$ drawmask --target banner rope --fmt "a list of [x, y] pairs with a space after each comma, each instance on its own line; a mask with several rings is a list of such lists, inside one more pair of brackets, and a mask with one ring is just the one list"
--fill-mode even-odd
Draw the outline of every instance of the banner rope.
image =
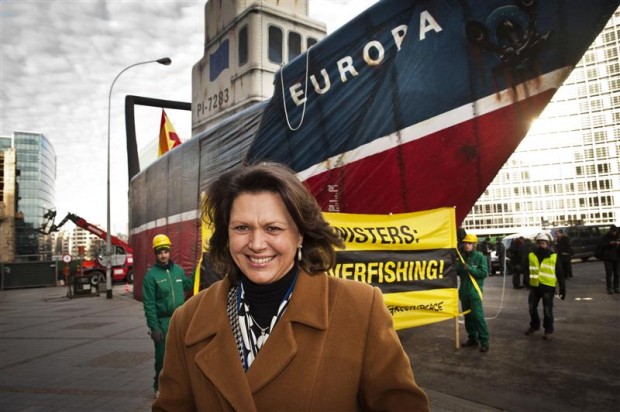
[[[502, 287], [502, 291], [499, 306], [497, 312], [493, 316], [489, 317], [485, 317], [485, 320], [493, 320], [498, 317], [502, 310], [504, 297], [505, 293], [506, 283], [506, 272], [503, 276]], [[477, 283], [470, 273], [468, 273], [476, 289], [480, 295], [482, 301], [482, 293]], [[462, 263], [465, 264], [465, 261], [457, 247], [456, 249], [457, 255]], [[467, 314], [471, 312], [471, 310], [464, 311], [466, 312], [459, 313], [459, 317], [460, 316]], [[458, 321], [461, 322], [463, 321]]]
[[299, 123], [296, 127], [292, 127], [290, 122], [286, 104], [286, 99], [284, 89], [284, 79], [283, 81], [284, 73], [284, 64], [281, 65], [280, 75], [282, 96], [283, 104], [285, 115], [286, 121], [288, 126], [291, 131], [296, 131], [302, 126], [305, 114], [306, 109], [306, 105], [308, 98], [308, 83], [309, 57], [310, 51], [313, 46], [310, 46], [306, 52], [306, 57], [305, 80], [305, 87], [304, 92], [306, 96], [303, 103], [303, 107], [301, 117]]

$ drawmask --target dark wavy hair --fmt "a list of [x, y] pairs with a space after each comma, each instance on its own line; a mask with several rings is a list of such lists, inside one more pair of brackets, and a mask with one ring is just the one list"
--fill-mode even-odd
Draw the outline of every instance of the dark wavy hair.
[[337, 232], [325, 221], [318, 203], [310, 192], [288, 167], [275, 163], [261, 163], [259, 164], [239, 167], [224, 173], [209, 185], [202, 203], [202, 218], [210, 227], [212, 232], [207, 251], [208, 260], [216, 272], [228, 275], [232, 284], [236, 286], [241, 276], [240, 269], [235, 265], [228, 248], [230, 215], [233, 202], [240, 195], [244, 193], [255, 194], [265, 192], [277, 194], [283, 202], [303, 238], [301, 266], [305, 271], [312, 275], [326, 272], [334, 266], [336, 261], [335, 247], [344, 248], [344, 243]]

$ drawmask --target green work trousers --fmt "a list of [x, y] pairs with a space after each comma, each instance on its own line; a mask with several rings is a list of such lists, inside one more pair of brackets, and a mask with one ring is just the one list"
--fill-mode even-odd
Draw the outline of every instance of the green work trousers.
[[483, 309], [482, 300], [476, 291], [475, 294], [467, 293], [460, 293], [459, 295], [463, 312], [471, 310], [468, 314], [464, 315], [465, 325], [468, 335], [468, 340], [476, 342], [480, 342], [481, 345], [488, 346], [489, 342], [489, 333]]
[[163, 365], [165, 350], [165, 342], [167, 334], [170, 318], [167, 317], [163, 318], [158, 318], [159, 323], [163, 336], [162, 342], [154, 342], [155, 352], [155, 373], [153, 387], [155, 391], [158, 391], [158, 381], [159, 375], [162, 369]]

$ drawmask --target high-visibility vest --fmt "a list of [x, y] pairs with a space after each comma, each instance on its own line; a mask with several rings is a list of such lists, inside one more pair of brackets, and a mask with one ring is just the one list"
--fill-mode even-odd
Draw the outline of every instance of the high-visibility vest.
[[529, 263], [529, 270], [530, 274], [529, 279], [529, 285], [536, 287], [540, 285], [538, 284], [554, 287], [556, 286], [557, 282], [555, 271], [557, 256], [557, 254], [553, 253], [548, 257], [539, 262], [536, 254], [532, 252], [528, 255]]

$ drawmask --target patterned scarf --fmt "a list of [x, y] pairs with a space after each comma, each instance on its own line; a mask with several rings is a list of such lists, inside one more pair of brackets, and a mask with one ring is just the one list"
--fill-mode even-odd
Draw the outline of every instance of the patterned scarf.
[[288, 290], [284, 296], [278, 308], [277, 313], [273, 316], [269, 325], [262, 327], [256, 322], [251, 314], [249, 305], [245, 295], [242, 282], [237, 286], [231, 288], [228, 295], [227, 304], [227, 313], [237, 345], [242, 363], [246, 371], [251, 366], [259, 351], [264, 345], [276, 324], [286, 309], [291, 298], [297, 277], [297, 273]]

